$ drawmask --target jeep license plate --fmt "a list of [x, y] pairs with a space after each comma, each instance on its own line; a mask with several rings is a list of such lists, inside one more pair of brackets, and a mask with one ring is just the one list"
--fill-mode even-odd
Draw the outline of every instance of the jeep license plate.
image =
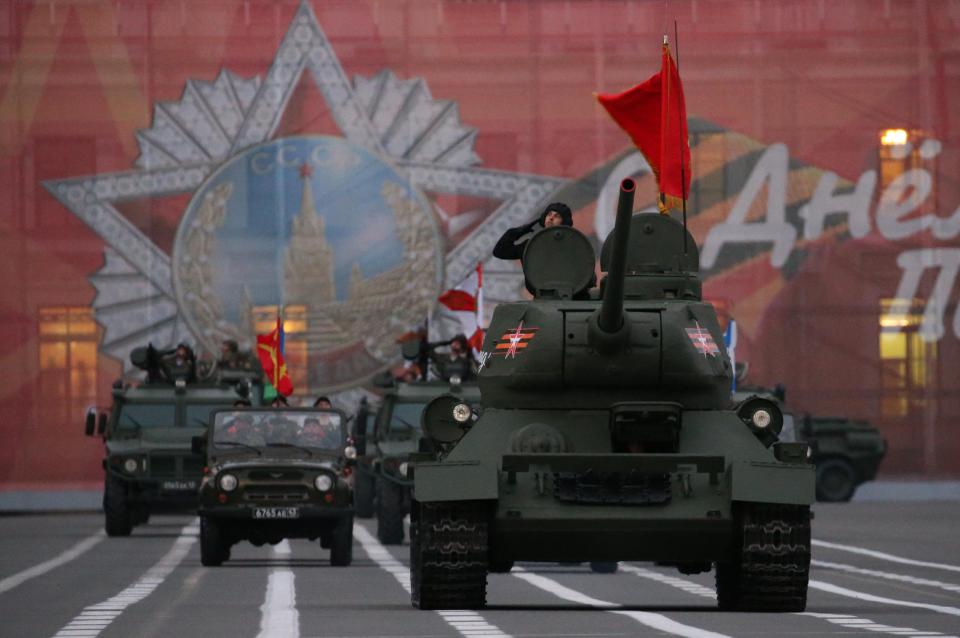
[[163, 490], [182, 491], [197, 490], [197, 481], [193, 480], [166, 480], [161, 483], [161, 487]]
[[253, 513], [253, 518], [258, 519], [292, 519], [299, 518], [299, 509], [295, 507], [272, 507], [270, 508], [254, 508]]

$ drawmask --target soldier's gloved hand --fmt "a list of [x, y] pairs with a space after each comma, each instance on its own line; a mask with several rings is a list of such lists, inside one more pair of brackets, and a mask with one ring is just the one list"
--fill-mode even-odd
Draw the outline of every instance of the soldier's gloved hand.
[[522, 227], [525, 233], [533, 231], [535, 227], [539, 222], [539, 216]]

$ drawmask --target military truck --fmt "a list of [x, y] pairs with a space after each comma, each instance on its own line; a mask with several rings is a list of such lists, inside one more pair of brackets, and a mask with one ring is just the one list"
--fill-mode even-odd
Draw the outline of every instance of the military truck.
[[353, 507], [350, 477], [356, 453], [347, 436], [346, 420], [341, 412], [331, 409], [251, 409], [224, 410], [214, 413], [205, 436], [194, 437], [192, 444], [194, 452], [206, 454], [207, 469], [201, 482], [199, 509], [201, 563], [206, 566], [217, 566], [229, 559], [231, 546], [245, 539], [255, 545], [276, 544], [287, 538], [305, 538], [319, 541], [321, 548], [330, 549], [330, 561], [333, 566], [348, 566], [352, 560]]
[[733, 395], [734, 402], [742, 402], [750, 396], [764, 396], [778, 402], [784, 415], [784, 427], [779, 439], [786, 441], [795, 441], [807, 443], [812, 451], [811, 459], [816, 467], [816, 499], [825, 502], [848, 502], [861, 484], [875, 479], [880, 464], [886, 452], [886, 442], [878, 429], [865, 420], [851, 419], [844, 417], [818, 417], [807, 414], [797, 416], [785, 406], [785, 389], [781, 384], [774, 388], [743, 385]]
[[481, 415], [444, 396], [427, 405], [423, 428], [437, 451], [432, 459], [415, 462], [411, 530], [411, 601], [421, 609], [476, 609], [485, 606], [488, 571], [506, 571], [514, 561], [656, 561], [676, 565], [684, 574], [715, 570], [719, 608], [749, 611], [801, 611], [806, 605], [810, 555], [810, 505], [814, 499], [814, 473], [805, 444], [777, 441], [784, 417], [774, 402], [758, 398], [730, 410], [731, 368], [713, 306], [702, 302], [698, 249], [683, 225], [663, 214], [632, 214], [634, 182], [623, 180], [614, 231], [604, 244], [599, 264], [606, 275], [598, 291], [591, 290], [596, 258], [590, 241], [576, 229], [563, 226], [541, 230], [527, 242], [522, 266], [534, 300], [497, 305], [480, 356]]
[[421, 425], [422, 412], [427, 403], [438, 396], [450, 394], [461, 397], [469, 404], [478, 405], [480, 396], [477, 384], [461, 384], [438, 380], [412, 383], [397, 383], [389, 389], [376, 410], [372, 432], [366, 431], [370, 420], [367, 415], [375, 414], [368, 406], [362, 404], [356, 419], [356, 438], [362, 447], [356, 474], [357, 515], [377, 516], [377, 536], [381, 543], [389, 545], [401, 544], [404, 539], [403, 520], [410, 510], [410, 490], [413, 484], [409, 472], [412, 456], [420, 451], [422, 434]]
[[131, 362], [148, 372], [147, 382], [139, 385], [117, 382], [112, 390], [112, 404], [108, 413], [98, 413], [95, 409], [87, 412], [85, 423], [86, 436], [102, 435], [105, 446], [103, 465], [105, 476], [103, 503], [106, 533], [110, 536], [128, 536], [134, 527], [147, 522], [152, 512], [195, 509], [197, 502], [197, 492], [204, 464], [203, 458], [191, 452], [191, 437], [204, 431], [212, 410], [231, 406], [240, 399], [259, 403], [261, 392], [257, 374], [214, 374], [202, 382], [188, 382], [180, 376], [165, 374], [161, 354], [149, 346], [135, 349], [131, 354]]

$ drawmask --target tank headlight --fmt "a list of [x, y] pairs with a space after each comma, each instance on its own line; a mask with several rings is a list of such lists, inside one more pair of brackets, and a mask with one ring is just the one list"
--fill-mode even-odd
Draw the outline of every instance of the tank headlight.
[[459, 403], [453, 407], [452, 414], [454, 420], [461, 424], [468, 422], [472, 414], [470, 406], [465, 403]]
[[770, 425], [772, 418], [769, 412], [764, 409], [757, 409], [751, 416], [751, 420], [754, 426], [761, 429], [765, 429]]
[[806, 452], [805, 453], [806, 457], [808, 460], [812, 458], [813, 450], [812, 452], [812, 447], [808, 445], [806, 448]]
[[219, 485], [222, 491], [229, 492], [235, 490], [238, 484], [237, 478], [231, 474], [226, 473], [221, 475], [219, 479]]
[[408, 476], [409, 465], [408, 462], [401, 462], [398, 469], [400, 475], [404, 477]]
[[356, 448], [352, 445], [348, 445], [348, 446], [344, 448], [344, 456], [348, 459], [357, 459], [357, 452]]
[[139, 468], [139, 464], [136, 458], [128, 458], [124, 461], [123, 466], [124, 470], [129, 473], [133, 473], [137, 472]]
[[333, 486], [333, 480], [329, 475], [325, 474], [321, 474], [316, 477], [314, 483], [317, 490], [321, 492], [325, 492], [330, 490]]

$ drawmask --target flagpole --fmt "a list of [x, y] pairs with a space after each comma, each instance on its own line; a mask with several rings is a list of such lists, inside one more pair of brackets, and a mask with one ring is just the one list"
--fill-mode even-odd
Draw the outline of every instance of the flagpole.
[[[661, 140], [661, 148], [660, 161], [663, 165], [660, 170], [662, 171], [665, 165], [665, 160], [663, 156], [663, 135], [669, 128], [669, 109], [666, 109], [667, 112], [663, 114], [664, 119], [661, 123], [663, 129], [660, 134]], [[663, 183], [660, 183], [660, 214], [669, 214]], [[666, 83], [666, 93], [664, 97], [667, 104], [669, 104], [669, 73], [666, 73], [663, 79]], [[668, 36], [666, 32], [666, 26], [665, 26], [662, 45], [663, 49], [669, 46]], [[661, 74], [665, 73], [661, 67]], [[659, 178], [657, 182], [662, 182]], [[664, 54], [662, 50], [661, 56]]]
[[[678, 146], [680, 155], [681, 188], [682, 202], [682, 213], [684, 233], [684, 255], [688, 255], [687, 230], [686, 186], [685, 178], [682, 129], [685, 123], [681, 122], [678, 131], [680, 138]], [[675, 35], [676, 63], [678, 77], [680, 70], [679, 40], [678, 35], [677, 21], [674, 19]], [[680, 106], [678, 100], [678, 111]]]

